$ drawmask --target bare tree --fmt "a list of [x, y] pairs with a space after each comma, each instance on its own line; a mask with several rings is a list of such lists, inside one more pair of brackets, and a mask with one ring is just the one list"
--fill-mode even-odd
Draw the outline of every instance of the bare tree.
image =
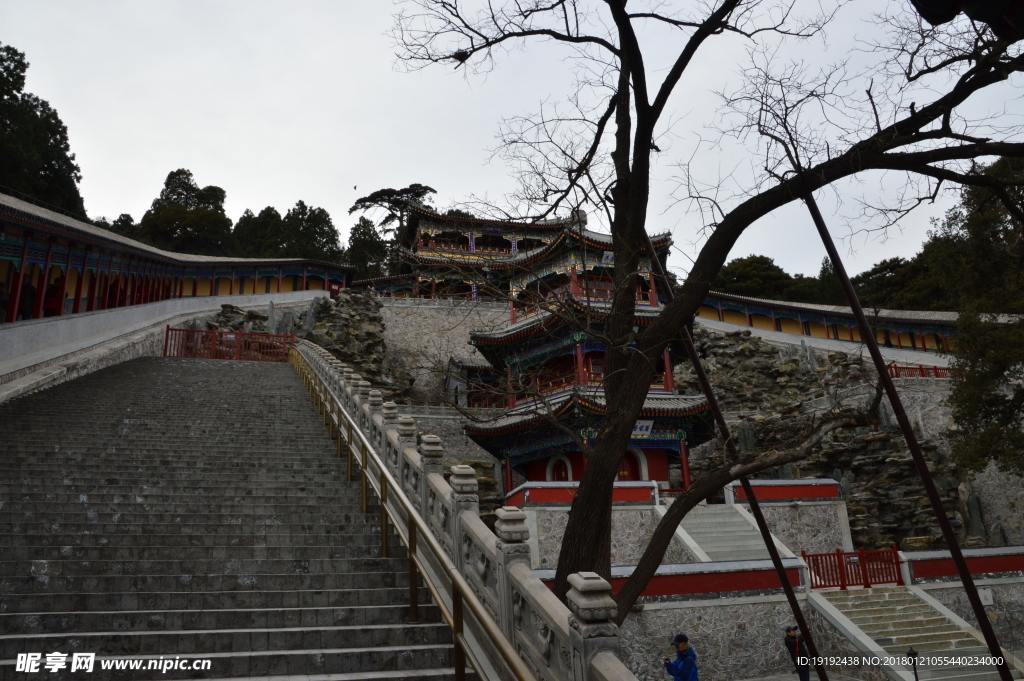
[[[925, 26], [911, 8], [889, 3], [890, 15], [876, 17], [886, 36], [862, 50], [872, 63], [863, 67], [841, 64], [818, 72], [803, 64], [781, 64], [773, 55], [777, 45], [824, 35], [840, 3], [831, 3], [811, 18], [799, 18], [793, 0], [714, 0], [698, 3], [561, 0], [521, 0], [470, 6], [460, 0], [408, 0], [394, 27], [401, 63], [411, 69], [449, 63], [469, 73], [493, 69], [502, 51], [540, 39], [565, 45], [579, 76], [566, 116], [515, 118], [506, 128], [504, 152], [533, 160], [520, 166], [523, 191], [516, 197], [540, 217], [568, 204], [589, 203], [607, 214], [615, 258], [614, 297], [604, 330], [608, 340], [605, 381], [608, 407], [568, 520], [557, 570], [555, 593], [564, 598], [569, 573], [587, 570], [610, 575], [611, 489], [662, 352], [689, 324], [737, 239], [755, 221], [824, 187], [869, 170], [894, 171], [922, 194], [904, 193], [910, 205], [934, 195], [936, 183], [987, 184], [996, 181], [973, 171], [972, 160], [986, 155], [1024, 156], [1020, 124], [1008, 116], [972, 122], [965, 112], [980, 93], [1016, 76], [1024, 67], [1020, 48], [995, 37], [986, 27], [963, 18], [940, 27]], [[754, 171], [728, 196], [719, 182], [702, 183], [694, 173], [684, 172], [685, 197], [705, 215], [705, 241], [670, 305], [640, 334], [633, 333], [634, 291], [640, 260], [648, 254], [647, 222], [653, 157], [671, 99], [697, 53], [726, 35], [741, 36], [750, 46], [740, 89], [723, 95], [725, 120], [721, 132], [747, 144]], [[706, 483], [710, 487], [798, 456], [818, 436], [812, 433], [806, 443], [716, 472]], [[668, 68], [660, 71], [648, 65], [651, 26], [671, 27], [682, 39]], [[666, 544], [660, 527], [648, 551], [660, 561]], [[623, 592], [640, 593], [643, 576], [636, 573]], [[704, 495], [704, 481], [694, 481], [693, 499]], [[821, 431], [851, 422], [839, 417]]]

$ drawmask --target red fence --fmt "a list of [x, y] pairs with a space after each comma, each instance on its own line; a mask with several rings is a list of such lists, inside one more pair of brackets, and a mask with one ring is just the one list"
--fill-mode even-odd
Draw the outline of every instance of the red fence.
[[233, 360], [267, 362], [286, 362], [288, 349], [294, 345], [294, 335], [276, 335], [252, 333], [173, 329], [167, 326], [163, 353], [165, 357]]
[[802, 551], [802, 556], [809, 568], [811, 588], [839, 587], [844, 590], [849, 586], [862, 586], [866, 588], [882, 584], [904, 585], [897, 546], [893, 546], [891, 550], [873, 551], [843, 552], [839, 550], [829, 554], [807, 554]]
[[899, 366], [893, 363], [888, 366], [890, 378], [927, 378], [946, 379], [950, 378], [950, 369], [945, 367], [907, 366]]

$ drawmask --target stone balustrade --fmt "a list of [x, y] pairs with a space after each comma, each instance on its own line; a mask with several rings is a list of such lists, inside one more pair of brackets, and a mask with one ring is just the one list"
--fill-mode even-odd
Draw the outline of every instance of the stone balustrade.
[[[358, 427], [451, 560], [499, 628], [539, 681], [637, 681], [619, 658], [618, 628], [611, 620], [616, 613], [609, 583], [592, 572], [570, 575], [569, 607], [559, 601], [532, 570], [525, 513], [514, 507], [498, 508], [494, 532], [480, 519], [475, 474], [470, 466], [453, 466], [449, 480], [443, 478], [443, 443], [434, 435], [418, 435], [414, 418], [399, 415], [397, 404], [381, 402], [380, 393], [370, 389], [370, 384], [320, 347], [300, 339], [296, 349]], [[467, 611], [465, 618], [465, 635], [474, 658], [497, 679], [513, 678], [478, 621]], [[423, 577], [446, 586], [442, 596], [451, 599], [451, 588], [440, 565], [419, 547], [417, 555], [434, 573]], [[406, 520], [402, 506], [389, 500], [388, 505], [398, 518]]]

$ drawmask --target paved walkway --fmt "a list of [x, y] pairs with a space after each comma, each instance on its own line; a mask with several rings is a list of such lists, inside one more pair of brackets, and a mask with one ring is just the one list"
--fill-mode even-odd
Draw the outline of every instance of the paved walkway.
[[[798, 345], [802, 342], [811, 347], [827, 351], [868, 355], [867, 348], [863, 343], [836, 340], [810, 336], [805, 336], [731, 324], [701, 317], [697, 321], [705, 327], [716, 331], [725, 332], [748, 330], [754, 335], [774, 343]], [[881, 352], [886, 361], [894, 361], [901, 365], [919, 365], [945, 367], [949, 365], [949, 356], [933, 352], [914, 351], [903, 349], [880, 347]]]

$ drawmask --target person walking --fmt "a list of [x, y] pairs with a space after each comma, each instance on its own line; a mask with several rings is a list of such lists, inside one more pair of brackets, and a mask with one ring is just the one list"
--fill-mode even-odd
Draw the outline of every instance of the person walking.
[[796, 626], [791, 626], [786, 629], [786, 635], [784, 641], [785, 645], [788, 650], [796, 669], [800, 681], [809, 681], [809, 665], [800, 663], [800, 658], [806, 658], [807, 654], [802, 636], [799, 635], [799, 628]]
[[698, 681], [697, 656], [693, 647], [688, 644], [688, 637], [684, 634], [679, 634], [673, 638], [672, 643], [676, 650], [676, 659], [672, 660], [668, 657], [663, 657], [663, 662], [666, 672], [672, 676], [675, 681]]

